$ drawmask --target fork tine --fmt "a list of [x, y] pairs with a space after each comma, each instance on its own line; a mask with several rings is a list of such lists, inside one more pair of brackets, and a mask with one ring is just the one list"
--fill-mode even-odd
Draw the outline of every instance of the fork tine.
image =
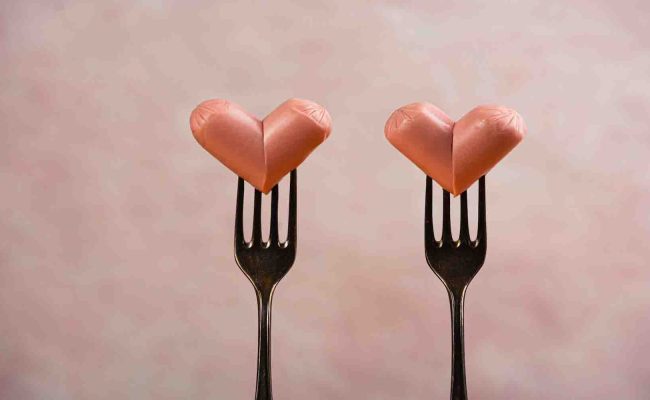
[[468, 212], [467, 195], [466, 191], [461, 194], [461, 211], [460, 230], [459, 239], [461, 243], [466, 244], [470, 242], [469, 226], [468, 219]]
[[243, 219], [244, 188], [244, 180], [240, 177], [238, 181], [237, 198], [236, 208], [235, 225], [235, 245], [239, 246], [246, 243], [244, 238]]
[[476, 241], [481, 243], [481, 241], [485, 242], [486, 238], [486, 202], [485, 175], [479, 179], [479, 195], [478, 218], [478, 229]]
[[288, 224], [288, 229], [286, 245], [295, 248], [297, 239], [297, 171], [295, 168], [290, 175], [289, 209]]
[[451, 229], [450, 208], [450, 194], [447, 190], [443, 190], [443, 221], [442, 234], [441, 243], [453, 242], [452, 235]]
[[254, 206], [253, 222], [252, 237], [252, 241], [253, 245], [257, 245], [261, 244], [262, 240], [261, 217], [261, 192], [255, 189]]
[[435, 237], [433, 224], [432, 207], [432, 179], [427, 175], [426, 180], [425, 210], [425, 246], [428, 246], [435, 242]]
[[279, 242], [278, 223], [278, 201], [279, 189], [277, 184], [272, 190], [271, 197], [271, 213], [270, 228], [269, 241], [270, 245], [275, 245]]

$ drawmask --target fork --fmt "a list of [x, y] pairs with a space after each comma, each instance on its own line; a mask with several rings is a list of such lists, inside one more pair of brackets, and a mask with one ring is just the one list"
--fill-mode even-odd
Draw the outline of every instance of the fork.
[[486, 222], [485, 175], [479, 179], [478, 228], [476, 239], [471, 241], [468, 224], [467, 195], [466, 191], [461, 194], [460, 231], [458, 240], [453, 240], [451, 231], [450, 208], [450, 193], [443, 189], [443, 216], [442, 235], [439, 241], [435, 240], [432, 218], [432, 179], [427, 176], [426, 183], [425, 214], [425, 253], [427, 262], [430, 267], [446, 287], [450, 301], [452, 324], [452, 353], [451, 400], [467, 400], [467, 396], [464, 354], [464, 330], [463, 315], [464, 299], [468, 285], [483, 265], [487, 250]]
[[244, 180], [239, 177], [238, 186], [235, 223], [234, 246], [235, 259], [239, 267], [252, 284], [256, 292], [258, 308], [258, 345], [257, 378], [255, 400], [272, 400], [271, 369], [271, 308], [272, 298], [275, 288], [279, 282], [286, 274], [294, 263], [296, 254], [297, 224], [296, 218], [297, 208], [297, 173], [295, 168], [290, 175], [288, 230], [286, 241], [282, 243], [279, 239], [278, 228], [278, 184], [272, 189], [271, 202], [270, 233], [268, 242], [262, 241], [261, 216], [261, 192], [255, 189], [252, 237], [250, 243], [244, 239], [243, 224]]

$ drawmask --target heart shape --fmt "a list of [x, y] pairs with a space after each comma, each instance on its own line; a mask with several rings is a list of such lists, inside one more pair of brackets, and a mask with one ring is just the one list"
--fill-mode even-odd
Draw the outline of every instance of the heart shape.
[[392, 113], [385, 125], [385, 135], [389, 142], [445, 189], [456, 196], [466, 190], [474, 182], [489, 171], [521, 141], [526, 133], [527, 129], [522, 117], [515, 111], [506, 107], [491, 105], [482, 105], [474, 108], [455, 123], [440, 109], [429, 103], [413, 103], [400, 108]]
[[325, 108], [309, 100], [291, 99], [284, 102], [261, 121], [235, 103], [221, 99], [203, 101], [193, 111], [190, 117], [190, 127], [195, 138], [201, 146], [236, 174], [247, 181], [263, 193], [267, 193], [288, 173], [299, 166], [317, 146], [327, 138], [331, 130], [331, 119]]

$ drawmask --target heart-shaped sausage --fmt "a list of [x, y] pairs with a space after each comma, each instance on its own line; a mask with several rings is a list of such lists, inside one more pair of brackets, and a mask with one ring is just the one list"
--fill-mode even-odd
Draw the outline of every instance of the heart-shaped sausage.
[[395, 147], [444, 188], [455, 195], [462, 193], [475, 181], [484, 175], [514, 148], [523, 138], [527, 129], [522, 117], [514, 110], [502, 106], [484, 105], [476, 107], [455, 123], [441, 110], [429, 103], [413, 103], [396, 110], [389, 118], [385, 126], [385, 136]]
[[190, 115], [190, 127], [195, 138], [206, 150], [230, 169], [262, 192], [267, 193], [288, 173], [299, 166], [315, 148], [327, 138], [331, 130], [331, 119], [327, 111], [321, 106], [308, 100], [296, 99], [287, 100], [261, 121], [250, 114], [237, 104], [221, 99], [216, 99], [201, 102]]

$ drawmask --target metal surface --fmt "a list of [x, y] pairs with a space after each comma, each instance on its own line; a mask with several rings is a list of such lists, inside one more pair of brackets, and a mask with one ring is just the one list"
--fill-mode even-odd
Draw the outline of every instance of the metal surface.
[[296, 216], [297, 210], [297, 177], [297, 173], [294, 169], [290, 175], [288, 230], [287, 239], [284, 243], [279, 242], [278, 223], [278, 186], [273, 187], [271, 195], [271, 211], [270, 232], [268, 242], [263, 242], [261, 224], [261, 192], [255, 190], [252, 238], [248, 243], [244, 238], [243, 223], [244, 180], [239, 178], [237, 197], [234, 243], [236, 263], [253, 285], [257, 296], [259, 324], [257, 378], [255, 400], [272, 400], [271, 371], [271, 306], [273, 293], [276, 286], [289, 270], [294, 262], [296, 254], [297, 226]]
[[432, 179], [427, 176], [426, 183], [425, 214], [425, 253], [427, 262], [446, 287], [450, 301], [452, 321], [452, 359], [451, 392], [450, 399], [455, 400], [467, 400], [467, 395], [464, 356], [464, 333], [463, 314], [464, 298], [468, 285], [484, 263], [487, 246], [486, 222], [485, 175], [479, 179], [478, 232], [475, 240], [471, 241], [468, 223], [467, 192], [461, 193], [460, 231], [458, 240], [453, 240], [451, 229], [450, 210], [450, 194], [443, 189], [443, 220], [442, 235], [440, 240], [436, 241], [433, 228], [432, 209]]

